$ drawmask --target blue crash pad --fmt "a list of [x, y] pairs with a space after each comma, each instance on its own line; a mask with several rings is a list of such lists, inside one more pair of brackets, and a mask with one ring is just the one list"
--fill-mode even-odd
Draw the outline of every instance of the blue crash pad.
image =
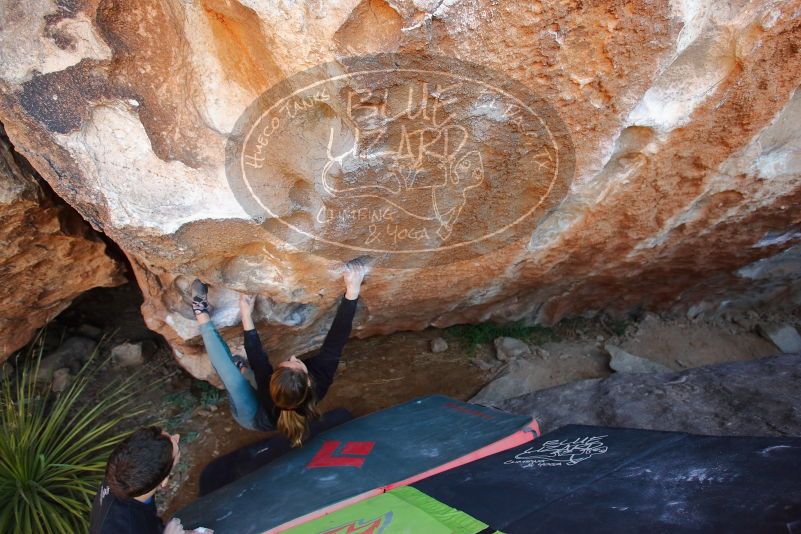
[[528, 443], [419, 481], [412, 486], [444, 504], [455, 508], [507, 534], [525, 534], [567, 532], [618, 533], [623, 532], [653, 532], [801, 533], [801, 500], [801, 438], [741, 437], [719, 437], [630, 429], [569, 425]]
[[[248, 445], [211, 461], [202, 471], [199, 483], [199, 496], [204, 496], [236, 480], [253, 472], [292, 450], [290, 442], [287, 438], [279, 434], [275, 433], [268, 438]], [[343, 408], [338, 408], [322, 415], [320, 419], [311, 423], [310, 428], [310, 438], [352, 419], [350, 413]]]
[[517, 416], [497, 410], [464, 403], [441, 396], [429, 396], [342, 424], [313, 438], [301, 448], [295, 449], [258, 470], [199, 499], [176, 514], [188, 530], [201, 526], [213, 529], [216, 534], [244, 534], [265, 532], [291, 520], [438, 467], [515, 434], [531, 421], [529, 417]]

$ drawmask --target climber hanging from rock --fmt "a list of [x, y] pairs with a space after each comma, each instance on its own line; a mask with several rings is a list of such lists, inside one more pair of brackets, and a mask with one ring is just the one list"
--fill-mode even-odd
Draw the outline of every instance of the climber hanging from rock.
[[361, 258], [346, 263], [343, 277], [346, 288], [344, 296], [339, 305], [333, 322], [318, 355], [304, 362], [294, 356], [278, 365], [275, 371], [271, 365], [252, 320], [255, 296], [241, 294], [240, 305], [247, 358], [256, 380], [255, 390], [241, 372], [227, 345], [215, 328], [210, 318], [207, 286], [196, 279], [191, 286], [192, 306], [210, 360], [225, 386], [234, 418], [244, 428], [263, 431], [278, 431], [289, 439], [293, 446], [299, 446], [309, 430], [309, 423], [319, 417], [316, 404], [324, 397], [332, 383], [344, 346], [350, 335], [361, 285], [367, 270], [366, 262]]

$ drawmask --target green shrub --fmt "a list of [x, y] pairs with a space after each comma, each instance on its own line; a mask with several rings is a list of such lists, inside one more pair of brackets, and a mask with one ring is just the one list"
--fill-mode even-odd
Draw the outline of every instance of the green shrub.
[[82, 402], [82, 397], [96, 376], [97, 365], [94, 353], [66, 391], [54, 395], [47, 386], [37, 385], [36, 379], [42, 354], [41, 345], [20, 368], [16, 376], [5, 378], [0, 386], [0, 516], [0, 532], [25, 534], [54, 533], [74, 534], [87, 531], [92, 500], [102, 478], [109, 453], [128, 433], [120, 431], [120, 423], [143, 412], [135, 398], [142, 392], [136, 388], [136, 375], [123, 381], [115, 380], [99, 390], [94, 403]]
[[164, 396], [164, 401], [176, 407], [180, 412], [186, 412], [191, 410], [196, 406], [197, 402], [195, 398], [190, 391], [181, 391]]
[[625, 318], [614, 318], [603, 316], [601, 315], [600, 322], [603, 328], [609, 333], [616, 336], [624, 336], [628, 328], [633, 322], [631, 319]]
[[510, 337], [517, 338], [530, 343], [541, 344], [550, 341], [556, 341], [558, 337], [551, 328], [540, 326], [525, 326], [521, 321], [502, 324], [487, 323], [460, 325], [453, 326], [446, 329], [449, 334], [457, 338], [469, 350], [474, 351], [479, 345], [492, 343], [496, 337]]
[[206, 382], [198, 380], [196, 382], [196, 386], [200, 393], [200, 403], [202, 407], [207, 408], [211, 406], [217, 406], [223, 399], [223, 393], [218, 389]]

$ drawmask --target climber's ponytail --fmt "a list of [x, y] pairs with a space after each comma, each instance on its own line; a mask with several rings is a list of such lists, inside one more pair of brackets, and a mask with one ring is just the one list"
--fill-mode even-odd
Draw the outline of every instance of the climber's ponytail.
[[277, 420], [277, 430], [289, 439], [293, 447], [299, 446], [308, 432], [310, 421], [317, 419], [320, 415], [316, 405], [317, 401], [315, 397], [313, 385], [307, 373], [297, 370], [280, 367], [272, 375], [270, 381], [270, 394], [279, 412]]
[[277, 430], [284, 435], [290, 440], [292, 447], [296, 447], [300, 445], [307, 431], [308, 425], [305, 417], [294, 411], [290, 410], [280, 410], [277, 422]]

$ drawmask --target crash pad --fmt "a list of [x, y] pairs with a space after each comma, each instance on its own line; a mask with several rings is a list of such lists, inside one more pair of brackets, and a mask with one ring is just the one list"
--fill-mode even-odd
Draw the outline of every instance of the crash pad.
[[437, 500], [508, 534], [521, 533], [586, 532], [603, 533], [636, 532], [723, 532], [732, 533], [795, 532], [792, 526], [801, 520], [801, 438], [779, 437], [719, 437], [630, 429], [570, 425], [540, 437], [534, 441], [417, 482], [412, 486]]
[[242, 534], [265, 532], [294, 525], [384, 491], [391, 487], [410, 483], [421, 477], [532, 440], [531, 418], [453, 400], [443, 396], [431, 396], [412, 401], [344, 423], [313, 438], [301, 447], [293, 450], [254, 472], [199, 499], [176, 514], [186, 528], [207, 527], [219, 534], [233, 533]]
[[[253, 443], [215, 459], [206, 466], [201, 473], [199, 484], [199, 495], [204, 496], [244, 476], [253, 472], [292, 450], [290, 440], [276, 432], [268, 438]], [[310, 424], [309, 437], [313, 437], [320, 433], [352, 419], [351, 414], [342, 407], [325, 413], [320, 419]]]
[[370, 498], [299, 526], [286, 530], [286, 534], [450, 534], [474, 534], [484, 531], [487, 525], [464, 513], [442, 503], [409, 486], [404, 486]]

